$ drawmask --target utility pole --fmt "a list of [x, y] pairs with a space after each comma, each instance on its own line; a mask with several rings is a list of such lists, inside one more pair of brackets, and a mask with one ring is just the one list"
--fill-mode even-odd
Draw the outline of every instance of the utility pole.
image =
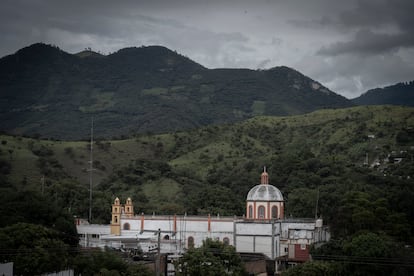
[[158, 236], [157, 247], [157, 251], [156, 268], [156, 276], [160, 276], [161, 263], [160, 246], [160, 241], [161, 229], [158, 229], [158, 233], [157, 231]]
[[315, 214], [315, 219], [317, 219], [318, 208], [319, 196], [319, 186], [317, 189], [317, 197], [316, 201]]
[[89, 173], [89, 196], [89, 223], [91, 223], [92, 219], [92, 197], [93, 179], [92, 175], [93, 171], [93, 129], [94, 125], [93, 122], [93, 118], [92, 116], [91, 123], [91, 133], [90, 148]]

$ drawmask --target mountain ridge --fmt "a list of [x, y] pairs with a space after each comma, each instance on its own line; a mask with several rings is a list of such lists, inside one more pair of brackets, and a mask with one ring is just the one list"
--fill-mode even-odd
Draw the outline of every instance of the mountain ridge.
[[414, 81], [410, 81], [408, 82], [402, 82], [392, 85], [381, 88], [377, 88], [371, 89], [364, 93], [360, 96], [351, 100], [358, 105], [379, 105], [388, 104], [395, 105], [414, 106]]
[[80, 57], [76, 54], [69, 54], [54, 46], [38, 43], [18, 50], [15, 54], [0, 58], [0, 110], [1, 130], [11, 134], [60, 139], [86, 139], [89, 135], [90, 121], [93, 116], [96, 126], [96, 136], [104, 138], [126, 136], [137, 133], [153, 132], [158, 133], [195, 128], [206, 125], [236, 122], [259, 115], [286, 115], [301, 114], [324, 108], [337, 108], [353, 106], [352, 102], [324, 87], [318, 82], [286, 66], [275, 67], [268, 70], [235, 69], [227, 68], [208, 69], [186, 57], [162, 46], [131, 47], [122, 49], [109, 55]]

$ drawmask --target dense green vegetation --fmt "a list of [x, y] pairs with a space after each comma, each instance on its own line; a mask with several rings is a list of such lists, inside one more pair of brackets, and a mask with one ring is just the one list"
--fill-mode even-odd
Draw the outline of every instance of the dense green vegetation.
[[91, 117], [95, 118], [95, 136], [107, 139], [127, 137], [135, 133], [160, 133], [170, 131], [194, 129], [202, 126], [240, 121], [259, 115], [279, 115], [300, 114], [322, 108], [330, 108], [351, 106], [352, 102], [330, 91], [315, 81], [290, 68], [281, 67], [260, 71], [241, 69], [208, 69], [164, 47], [156, 46], [122, 49], [112, 54], [105, 56], [88, 51], [76, 55], [68, 54], [55, 47], [43, 44], [35, 44], [0, 59], [0, 109], [1, 131], [20, 135], [67, 140], [80, 140], [89, 136]]
[[226, 245], [219, 241], [215, 241], [211, 239], [204, 240], [202, 246], [198, 248], [190, 248], [176, 264], [175, 262], [176, 276], [197, 276], [220, 275], [233, 275], [237, 276], [248, 275], [243, 267], [241, 258], [236, 252], [235, 248], [230, 245]]
[[395, 238], [388, 235], [381, 231], [371, 231], [367, 229], [355, 234], [338, 239], [334, 239], [319, 248], [311, 250], [312, 256], [315, 262], [300, 266], [287, 273], [287, 275], [305, 275], [305, 270], [307, 275], [372, 275], [412, 275], [414, 271], [413, 265], [414, 253], [411, 247], [405, 246]]
[[406, 83], [400, 83], [382, 88], [378, 88], [369, 90], [365, 93], [358, 97], [352, 100], [355, 104], [362, 105], [380, 105], [387, 104], [407, 106], [414, 106], [414, 80]]
[[129, 264], [119, 255], [114, 252], [97, 250], [81, 250], [78, 244], [78, 237], [73, 216], [53, 199], [45, 196], [36, 191], [17, 191], [12, 187], [5, 187], [1, 186], [0, 200], [3, 204], [0, 210], [0, 263], [14, 262], [14, 275], [40, 275], [47, 272], [58, 272], [69, 268], [74, 270], [76, 274], [89, 275], [152, 275], [148, 269], [138, 264]]
[[[262, 166], [266, 166], [270, 176], [270, 182], [281, 190], [286, 202], [286, 215], [294, 217], [310, 217], [321, 216], [330, 227], [333, 235], [333, 243], [315, 251], [315, 255], [347, 256], [352, 252], [361, 252], [356, 257], [364, 257], [365, 251], [356, 248], [367, 246], [377, 239], [396, 246], [367, 256], [371, 258], [388, 258], [396, 252], [411, 256], [410, 246], [414, 245], [414, 203], [412, 199], [414, 195], [413, 177], [414, 173], [414, 110], [409, 108], [386, 106], [371, 106], [332, 110], [322, 110], [303, 115], [286, 117], [257, 117], [237, 124], [205, 127], [190, 131], [153, 135], [141, 135], [125, 140], [96, 141], [94, 145], [93, 198], [93, 223], [108, 223], [110, 219], [110, 204], [117, 195], [123, 201], [128, 197], [132, 197], [136, 212], [172, 214], [198, 214], [243, 215], [245, 211], [245, 198], [249, 189], [258, 184]], [[2, 201], [7, 202], [12, 210], [20, 208], [16, 202], [26, 201], [24, 193], [38, 193], [52, 210], [56, 206], [66, 213], [86, 218], [88, 213], [89, 163], [89, 142], [67, 142], [8, 136], [2, 135], [0, 139], [0, 150]], [[327, 267], [323, 262], [314, 269], [343, 269], [348, 272], [360, 270], [352, 266]], [[27, 223], [45, 223], [41, 215], [32, 215], [28, 209]], [[5, 209], [1, 213], [2, 221], [21, 221]]]

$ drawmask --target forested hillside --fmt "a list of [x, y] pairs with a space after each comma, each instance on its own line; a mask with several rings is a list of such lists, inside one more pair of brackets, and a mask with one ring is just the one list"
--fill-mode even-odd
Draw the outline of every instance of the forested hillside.
[[[110, 220], [110, 206], [116, 196], [123, 200], [132, 197], [137, 213], [243, 215], [245, 211], [245, 198], [249, 189], [258, 184], [262, 167], [266, 166], [270, 176], [270, 182], [282, 191], [286, 204], [286, 216], [291, 217], [322, 217], [331, 228], [334, 240], [311, 254], [324, 261], [330, 258], [344, 258], [339, 266], [328, 263], [313, 263], [297, 270], [328, 271], [338, 275], [348, 275], [354, 271], [385, 275], [396, 271], [409, 275], [409, 266], [402, 262], [410, 262], [414, 222], [414, 184], [414, 109], [388, 106], [371, 106], [332, 110], [323, 110], [304, 115], [284, 117], [258, 117], [236, 124], [209, 126], [186, 132], [178, 132], [156, 135], [141, 135], [125, 140], [98, 140], [93, 143], [93, 222], [107, 224]], [[90, 143], [85, 141], [71, 142], [47, 140], [1, 135], [0, 139], [1, 189], [0, 198], [5, 207], [0, 210], [3, 226], [0, 236], [4, 238], [0, 248], [13, 248], [13, 228], [25, 229], [27, 237], [47, 235], [55, 237], [52, 243], [71, 248], [74, 237], [73, 228], [67, 226], [73, 216], [87, 218], [89, 205], [89, 175]], [[82, 271], [102, 257], [88, 263], [78, 263], [64, 250], [55, 253]], [[354, 263], [364, 256], [376, 264], [367, 268]], [[378, 258], [394, 258], [400, 265], [391, 264], [383, 268]], [[49, 262], [49, 269], [61, 267], [64, 262]], [[23, 262], [18, 265], [33, 270], [36, 266]], [[40, 229], [35, 224], [41, 224], [49, 228]], [[15, 226], [19, 222], [31, 223]], [[50, 246], [42, 243], [38, 246]]]
[[386, 104], [391, 105], [414, 106], [414, 81], [404, 83], [400, 83], [382, 88], [377, 88], [369, 90], [365, 93], [358, 97], [352, 100], [355, 104], [360, 105], [382, 105]]
[[[249, 189], [259, 183], [259, 176], [263, 166], [267, 166], [270, 176], [270, 182], [281, 190], [286, 200], [286, 215], [296, 217], [315, 217], [315, 205], [319, 193], [318, 216], [322, 216], [336, 234], [347, 235], [361, 229], [380, 229], [407, 242], [411, 239], [414, 219], [413, 184], [414, 109], [408, 108], [380, 106], [318, 111], [305, 115], [286, 117], [258, 117], [238, 124], [206, 127], [191, 131], [149, 136], [143, 135], [128, 140], [94, 141], [94, 201], [93, 216], [95, 222], [108, 223], [110, 218], [110, 205], [116, 195], [123, 199], [131, 195], [138, 212], [172, 214], [176, 213], [201, 214], [244, 215], [245, 197]], [[89, 156], [89, 143], [29, 139], [21, 137], [1, 136], [1, 148], [2, 187], [4, 191], [34, 191], [47, 195], [51, 203], [62, 206], [74, 215], [87, 218], [89, 187], [89, 175], [87, 171]], [[8, 201], [7, 192], [2, 192], [3, 201]]]
[[0, 130], [12, 134], [66, 140], [79, 140], [89, 137], [90, 123], [92, 116], [96, 122], [95, 136], [107, 139], [129, 137], [133, 134], [163, 133], [168, 131], [187, 130], [207, 125], [237, 122], [259, 115], [282, 115], [301, 114], [323, 108], [349, 107], [353, 105], [351, 101], [334, 93], [319, 83], [288, 67], [277, 67], [267, 70], [229, 69], [208, 69], [179, 54], [161, 46], [153, 46], [134, 48], [126, 48], [105, 56], [90, 51], [86, 51], [73, 55], [52, 46], [43, 44], [35, 44], [0, 59]]

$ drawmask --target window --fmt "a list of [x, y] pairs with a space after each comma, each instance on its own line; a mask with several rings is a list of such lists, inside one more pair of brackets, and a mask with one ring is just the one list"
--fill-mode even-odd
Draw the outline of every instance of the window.
[[300, 249], [302, 250], [306, 250], [306, 244], [300, 244]]
[[127, 208], [127, 212], [130, 212], [130, 208], [128, 206]]
[[188, 239], [188, 248], [193, 248], [194, 246], [194, 239], [191, 235]]
[[116, 210], [113, 212], [117, 213], [118, 211], [117, 207], [113, 208]]
[[273, 206], [272, 209], [272, 218], [278, 218], [278, 210], [277, 206]]
[[230, 241], [228, 237], [224, 237], [226, 238], [223, 238], [223, 242], [225, 245], [229, 245]]
[[129, 223], [125, 223], [123, 226], [123, 230], [130, 230], [130, 224]]
[[258, 207], [258, 216], [260, 219], [264, 219], [265, 217], [265, 207], [261, 205], [261, 206]]
[[162, 238], [165, 240], [169, 240], [170, 239], [169, 235], [166, 235]]
[[114, 223], [118, 223], [118, 217], [116, 216], [114, 216]]
[[253, 218], [253, 209], [251, 205], [248, 207], [248, 218]]

